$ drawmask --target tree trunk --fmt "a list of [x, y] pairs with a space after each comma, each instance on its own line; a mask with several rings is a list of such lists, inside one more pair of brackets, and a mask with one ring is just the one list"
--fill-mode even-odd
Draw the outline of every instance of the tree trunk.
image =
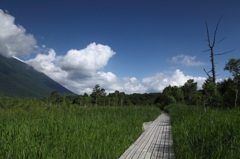
[[234, 106], [236, 109], [238, 97], [238, 89], [236, 89], [235, 91], [236, 95], [235, 93], [235, 99]]
[[234, 107], [236, 108], [237, 104], [238, 96], [238, 78], [236, 81], [235, 95]]
[[210, 54], [211, 59], [212, 71], [211, 69], [212, 75], [212, 79], [214, 84], [216, 84], [216, 75], [215, 68], [214, 55], [213, 47], [211, 47], [211, 56]]

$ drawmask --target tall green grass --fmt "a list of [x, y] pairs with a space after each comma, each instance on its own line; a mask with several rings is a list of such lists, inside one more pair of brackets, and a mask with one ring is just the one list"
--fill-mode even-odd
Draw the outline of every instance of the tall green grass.
[[240, 110], [217, 110], [209, 109], [205, 110], [199, 107], [179, 105], [172, 105], [165, 108], [169, 111], [171, 117], [173, 138], [174, 145], [175, 155], [177, 159], [236, 159], [240, 158]]
[[59, 159], [63, 158], [84, 159], [110, 159], [119, 158], [124, 151], [131, 145], [142, 132], [142, 123], [146, 121], [154, 120], [160, 113], [158, 108], [152, 107], [85, 107], [87, 108], [72, 106], [44, 106], [34, 105], [21, 103], [23, 104], [19, 107], [15, 106], [6, 108], [0, 108], [0, 158], [8, 159], [12, 158], [16, 159], [25, 158]]

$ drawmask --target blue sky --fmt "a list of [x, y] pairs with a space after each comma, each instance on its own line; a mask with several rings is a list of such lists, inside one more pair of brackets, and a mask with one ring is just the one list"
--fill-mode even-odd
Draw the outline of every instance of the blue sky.
[[128, 93], [138, 92], [142, 93], [147, 92], [156, 92], [160, 91], [169, 84], [178, 86], [183, 84], [187, 79], [192, 78], [199, 82], [199, 88], [206, 77], [203, 68], [210, 71], [209, 53], [202, 51], [208, 49], [207, 42], [205, 22], [208, 22], [210, 33], [213, 33], [218, 20], [221, 16], [223, 17], [218, 30], [217, 39], [227, 38], [216, 46], [216, 53], [219, 53], [235, 49], [233, 53], [216, 57], [216, 68], [219, 79], [228, 78], [230, 74], [222, 70], [230, 57], [239, 58], [240, 46], [240, 1], [236, 0], [180, 0], [168, 0], [170, 1], [156, 0], [147, 1], [141, 0], [123, 0], [119, 1], [109, 0], [102, 1], [92, 0], [85, 1], [81, 0], [43, 0], [39, 1], [25, 0], [20, 1], [14, 0], [0, 0], [0, 8], [2, 11], [2, 17], [8, 17], [5, 22], [13, 17], [12, 25], [21, 30], [21, 35], [17, 30], [15, 36], [21, 39], [18, 42], [9, 40], [10, 35], [1, 40], [3, 46], [12, 46], [12, 50], [3, 51], [6, 56], [14, 55], [31, 65], [36, 69], [46, 74], [71, 90], [77, 93], [90, 92], [94, 85], [98, 83], [109, 92], [116, 90], [124, 91]]

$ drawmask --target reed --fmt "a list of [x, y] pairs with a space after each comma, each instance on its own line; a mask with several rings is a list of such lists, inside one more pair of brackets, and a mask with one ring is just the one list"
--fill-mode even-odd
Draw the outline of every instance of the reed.
[[239, 158], [240, 154], [240, 111], [237, 109], [231, 110], [209, 109], [204, 109], [200, 107], [189, 106], [181, 105], [171, 105], [166, 107], [166, 110], [169, 111], [171, 117], [173, 138], [175, 154], [177, 159], [220, 159], [224, 158], [229, 159], [234, 159]]
[[17, 159], [21, 158], [59, 158], [79, 158], [90, 159], [94, 158], [98, 159], [107, 158], [111, 159], [118, 158], [136, 139], [142, 132], [142, 123], [147, 121], [154, 120], [160, 113], [159, 109], [155, 107], [86, 107], [86, 108], [68, 105], [69, 106], [55, 106], [39, 104], [35, 101], [30, 100], [24, 103], [18, 102], [14, 106], [1, 108], [0, 111], [0, 158], [8, 159], [13, 158]]

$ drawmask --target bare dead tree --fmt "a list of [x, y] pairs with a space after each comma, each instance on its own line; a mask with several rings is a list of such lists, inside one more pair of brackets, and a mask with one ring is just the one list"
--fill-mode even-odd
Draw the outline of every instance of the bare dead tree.
[[[213, 36], [213, 38], [211, 41], [209, 30], [208, 24], [206, 21], [205, 25], [206, 23], [207, 40], [209, 49], [204, 51], [205, 52], [210, 52], [210, 59], [211, 65], [211, 69], [210, 71], [206, 71], [204, 68], [204, 70], [207, 75], [212, 81], [215, 85], [216, 83], [216, 76], [215, 63], [216, 65], [215, 60], [215, 56], [219, 55], [223, 55], [231, 52], [235, 50], [231, 50], [226, 52], [218, 53], [214, 53], [214, 49], [216, 45], [216, 43], [219, 43], [226, 39], [224, 38], [222, 39], [217, 42], [216, 41], [217, 37], [217, 33], [219, 26], [220, 23], [222, 19], [222, 16], [218, 21], [218, 22], [215, 29]], [[211, 76], [210, 74], [211, 72]]]

